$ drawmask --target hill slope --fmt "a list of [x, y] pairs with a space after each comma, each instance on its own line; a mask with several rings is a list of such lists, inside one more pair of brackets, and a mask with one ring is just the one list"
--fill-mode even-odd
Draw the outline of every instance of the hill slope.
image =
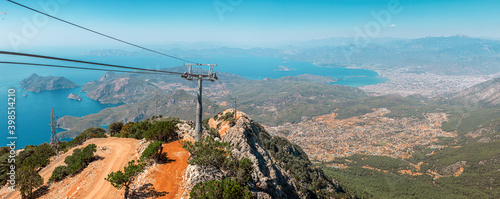
[[457, 94], [453, 96], [453, 99], [457, 100], [464, 103], [478, 103], [478, 102], [489, 105], [500, 105], [500, 77], [492, 80], [476, 85]]
[[21, 86], [21, 88], [25, 89], [26, 91], [35, 92], [39, 92], [47, 90], [52, 90], [65, 89], [78, 87], [78, 85], [71, 81], [63, 77], [43, 76], [39, 76], [36, 74], [32, 74], [27, 78], [23, 80], [20, 82]]

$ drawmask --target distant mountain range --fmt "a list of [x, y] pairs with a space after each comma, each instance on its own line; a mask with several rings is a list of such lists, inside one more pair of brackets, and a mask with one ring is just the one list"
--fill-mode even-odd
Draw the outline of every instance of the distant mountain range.
[[[247, 49], [222, 47], [218, 48], [189, 50], [177, 48], [165, 49], [158, 49], [162, 52], [179, 57], [241, 56], [276, 57], [300, 61], [311, 62], [321, 66], [332, 67], [354, 67], [375, 69], [380, 68], [415, 68], [427, 72], [448, 75], [482, 75], [500, 73], [500, 41], [495, 40], [475, 38], [458, 35], [449, 37], [429, 37], [417, 39], [408, 39], [388, 38], [372, 39], [372, 42], [362, 46], [356, 45], [353, 38], [333, 38], [292, 43], [277, 48], [253, 48]], [[135, 56], [154, 55], [148, 52], [142, 51], [131, 52], [120, 50], [95, 50], [86, 53], [86, 55], [105, 56]]]

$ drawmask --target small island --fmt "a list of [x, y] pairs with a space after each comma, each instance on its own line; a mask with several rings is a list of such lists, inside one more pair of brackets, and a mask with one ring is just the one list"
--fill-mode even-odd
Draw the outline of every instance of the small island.
[[274, 71], [293, 71], [293, 69], [280, 65], [279, 68], [281, 69], [277, 69]]
[[77, 94], [70, 93], [68, 97], [66, 98], [71, 99], [79, 101], [82, 101], [82, 98]]
[[63, 77], [44, 76], [40, 76], [36, 74], [32, 74], [27, 78], [23, 80], [20, 82], [21, 86], [21, 88], [25, 89], [26, 91], [38, 93], [39, 92], [47, 90], [51, 90], [66, 89], [78, 87], [78, 85], [71, 81]]

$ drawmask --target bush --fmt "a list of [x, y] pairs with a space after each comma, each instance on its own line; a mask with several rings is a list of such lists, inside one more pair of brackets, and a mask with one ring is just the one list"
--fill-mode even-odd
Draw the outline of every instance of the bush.
[[133, 126], [128, 129], [129, 134], [128, 135], [127, 137], [131, 138], [140, 139], [144, 138], [144, 135], [147, 130], [152, 126], [151, 122], [147, 121], [143, 121], [141, 122], [135, 123]]
[[82, 170], [93, 160], [94, 156], [94, 152], [96, 152], [96, 150], [97, 146], [95, 144], [91, 144], [82, 149], [76, 149], [74, 150], [72, 155], [65, 158], [64, 162], [68, 165], [67, 166], [63, 166], [56, 171], [57, 170], [54, 170], [50, 179], [57, 181], [64, 179], [67, 176], [78, 172]]
[[35, 168], [44, 167], [50, 163], [50, 159], [49, 158], [55, 155], [56, 155], [56, 153], [55, 149], [50, 146], [49, 144], [45, 143], [36, 147], [32, 147], [30, 151], [34, 151], [32, 153], [22, 161], [22, 165], [28, 166], [32, 166]]
[[49, 182], [56, 182], [60, 181], [65, 178], [65, 177], [69, 175], [68, 171], [66, 166], [59, 166], [55, 168], [50, 178], [49, 177]]
[[[76, 146], [80, 145], [87, 140], [93, 138], [106, 138], [107, 136], [105, 135], [106, 131], [105, 129], [98, 127], [91, 127], [82, 132], [81, 134], [66, 144], [62, 143], [60, 145], [61, 150], [69, 149]], [[64, 148], [62, 147], [63, 145], [64, 147]]]
[[120, 189], [125, 186], [125, 194], [124, 198], [127, 198], [129, 190], [129, 187], [131, 183], [138, 174], [143, 171], [144, 167], [145, 167], [145, 163], [137, 164], [136, 165], [134, 160], [131, 160], [125, 168], [124, 166], [124, 171], [111, 172], [105, 180], [109, 181], [115, 188]]
[[213, 137], [208, 136], [193, 144], [192, 142], [183, 142], [182, 147], [191, 153], [191, 158], [188, 163], [191, 164], [203, 166], [213, 166], [217, 168], [223, 168], [227, 170], [230, 163], [228, 157], [232, 156], [229, 150], [228, 151], [229, 144], [224, 142], [215, 141]]
[[67, 156], [64, 162], [68, 165], [67, 168], [68, 173], [74, 173], [79, 171], [86, 167], [92, 160], [97, 147], [95, 144], [91, 144], [87, 146], [82, 150], [80, 149], [75, 149], [73, 152], [72, 156]]
[[229, 126], [231, 127], [235, 125], [236, 123], [236, 121], [234, 117], [234, 113], [232, 112], [227, 112], [221, 119], [225, 120], [223, 121], [227, 121], [229, 122]]
[[240, 184], [237, 179], [226, 178], [219, 181], [200, 182], [194, 186], [190, 193], [190, 198], [195, 199], [248, 199], [253, 197], [248, 187]]
[[111, 136], [113, 136], [118, 133], [120, 133], [121, 130], [124, 125], [123, 122], [119, 121], [121, 122], [115, 122], [111, 123], [108, 127], [108, 131]]
[[175, 131], [178, 130], [177, 123], [178, 122], [170, 121], [162, 121], [156, 123], [152, 126], [145, 132], [144, 137], [149, 140], [168, 141], [174, 138], [176, 138], [177, 135]]
[[142, 154], [140, 160], [143, 161], [150, 159], [152, 159], [156, 161], [161, 161], [165, 159], [166, 159], [166, 154], [162, 153], [164, 154], [161, 153], [162, 149], [162, 146], [163, 142], [161, 141], [156, 141], [154, 142], [149, 144]]
[[128, 137], [129, 133], [129, 129], [135, 125], [135, 123], [134, 122], [130, 122], [126, 124], [122, 127], [122, 128], [120, 132], [121, 136], [121, 137], [125, 138]]

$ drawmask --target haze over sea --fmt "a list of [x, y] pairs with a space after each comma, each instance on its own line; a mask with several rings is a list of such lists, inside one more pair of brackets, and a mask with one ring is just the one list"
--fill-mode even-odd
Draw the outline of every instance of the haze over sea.
[[[37, 145], [50, 141], [50, 111], [52, 107], [57, 117], [62, 117], [68, 115], [79, 117], [98, 112], [108, 107], [118, 106], [114, 104], [102, 104], [87, 97], [80, 92], [81, 88], [68, 89], [35, 93], [24, 91], [20, 87], [19, 82], [34, 73], [43, 76], [62, 76], [80, 85], [99, 79], [106, 72], [29, 66], [7, 65], [1, 65], [0, 69], [2, 76], [0, 80], [0, 100], [5, 103], [1, 107], [0, 112], [7, 113], [7, 91], [12, 88], [16, 89], [16, 134], [18, 138], [16, 142], [17, 148], [22, 148], [26, 145]], [[341, 79], [336, 84], [358, 87], [360, 86], [377, 84], [387, 80], [384, 78], [380, 78], [376, 72], [362, 69], [332, 68], [320, 67], [308, 62], [300, 62], [269, 57], [214, 57], [210, 58], [196, 58], [203, 63], [217, 63], [216, 71], [232, 73], [249, 79], [258, 80], [266, 78], [278, 78], [286, 76], [294, 76], [304, 74], [309, 74], [325, 76], [330, 76], [336, 79]], [[166, 68], [183, 65], [177, 61], [173, 61], [160, 57], [133, 57], [111, 56], [106, 57], [90, 56], [65, 57], [69, 58], [121, 65], [154, 69]], [[67, 98], [70, 93], [75, 93], [81, 96], [83, 100], [81, 102]], [[42, 63], [77, 66], [89, 66], [52, 61], [46, 61]], [[39, 62], [40, 60], [22, 58], [22, 62]], [[0, 122], [0, 129], [7, 129], [7, 122]], [[292, 70], [290, 71], [279, 71], [281, 65]], [[9, 57], [1, 57], [7, 61], [20, 61]], [[65, 131], [58, 128], [58, 132]], [[8, 137], [7, 132], [3, 136]], [[24, 98], [23, 94], [28, 94]], [[6, 121], [7, 114], [4, 115]]]

